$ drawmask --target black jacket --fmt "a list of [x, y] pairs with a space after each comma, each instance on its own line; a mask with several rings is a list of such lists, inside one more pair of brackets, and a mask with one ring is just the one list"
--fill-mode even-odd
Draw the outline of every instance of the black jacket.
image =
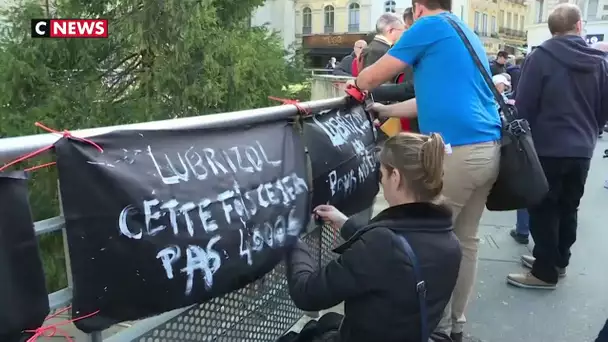
[[523, 65], [516, 95], [516, 104], [520, 116], [529, 121], [536, 150], [539, 156], [548, 157], [567, 157], [588, 158], [592, 156], [597, 141], [598, 133], [608, 118], [608, 63], [604, 52], [589, 47], [581, 36], [567, 35], [552, 38], [544, 42], [527, 57]]
[[500, 64], [496, 61], [494, 59], [490, 65], [492, 76], [499, 74], [506, 73], [507, 71], [506, 66], [502, 64]]
[[353, 60], [355, 56], [354, 52], [353, 52], [342, 59], [333, 71], [334, 76], [335, 75], [342, 76], [352, 76], [352, 66]]
[[373, 64], [383, 56], [387, 53], [391, 46], [381, 39], [382, 38], [375, 37], [362, 52], [362, 64], [360, 72], [365, 68]]
[[513, 65], [515, 66], [511, 66], [507, 67], [507, 73], [510, 75], [511, 79], [511, 86], [512, 92], [515, 92], [517, 88], [519, 81], [521, 73], [521, 69], [520, 65]]
[[[404, 79], [402, 83], [389, 83], [381, 85], [371, 90], [370, 93], [375, 102], [388, 103], [402, 102], [411, 99], [415, 97], [415, 93], [412, 68], [408, 66], [404, 73]], [[409, 119], [412, 132], [419, 132], [418, 118]], [[398, 80], [400, 75], [396, 76]]]
[[451, 296], [458, 275], [461, 257], [460, 245], [452, 230], [452, 214], [448, 208], [428, 203], [414, 203], [387, 208], [370, 221], [376, 228], [358, 227], [352, 218], [341, 228], [341, 235], [348, 241], [334, 250], [341, 255], [320, 270], [316, 269], [318, 264], [305, 243], [299, 242], [287, 258], [287, 276], [290, 294], [296, 306], [303, 310], [314, 311], [330, 308], [344, 301], [345, 318], [340, 329], [341, 341], [346, 342], [419, 342], [421, 338], [419, 308], [415, 278], [411, 264], [396, 234], [401, 234], [406, 237], [417, 256], [427, 288], [428, 328], [433, 331], [441, 319], [443, 311]]

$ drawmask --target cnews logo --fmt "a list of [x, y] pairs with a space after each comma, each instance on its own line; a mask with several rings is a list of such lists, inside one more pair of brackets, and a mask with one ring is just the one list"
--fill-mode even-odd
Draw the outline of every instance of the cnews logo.
[[108, 38], [108, 19], [31, 19], [31, 38]]

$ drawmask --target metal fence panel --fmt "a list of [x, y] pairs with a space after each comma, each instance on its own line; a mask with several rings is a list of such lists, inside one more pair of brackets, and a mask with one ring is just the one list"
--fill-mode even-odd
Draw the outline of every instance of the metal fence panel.
[[[190, 342], [199, 341], [240, 342], [244, 341], [257, 342], [265, 342], [274, 341], [291, 328], [303, 315], [302, 311], [296, 308], [289, 296], [283, 263], [280, 263], [274, 270], [258, 281], [240, 290], [192, 308], [155, 329], [141, 336], [136, 342]], [[303, 238], [311, 248], [312, 253], [318, 261], [321, 256], [321, 263], [325, 264], [334, 257], [331, 250], [334, 246], [335, 235], [332, 229], [326, 226], [317, 228]]]

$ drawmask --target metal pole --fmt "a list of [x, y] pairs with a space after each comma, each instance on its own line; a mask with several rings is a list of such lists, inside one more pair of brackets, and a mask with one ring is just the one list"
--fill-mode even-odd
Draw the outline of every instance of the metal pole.
[[89, 334], [87, 334], [87, 336], [88, 342], [103, 342], [102, 332], [93, 332]]
[[[141, 123], [71, 131], [74, 136], [84, 138], [122, 130], [156, 130], [218, 128], [236, 127], [289, 118], [298, 114], [298, 109], [292, 105], [279, 106], [247, 110], [243, 111], [207, 115]], [[27, 153], [54, 143], [60, 138], [55, 134], [33, 135], [0, 139], [0, 162], [5, 162]], [[302, 107], [312, 112], [316, 112], [337, 107], [346, 103], [346, 97], [327, 99], [300, 103]]]
[[[69, 251], [69, 246], [67, 236], [65, 222], [62, 231], [61, 229], [63, 240], [64, 254], [66, 271], [67, 287], [72, 290], [73, 285], [73, 281], [71, 269], [71, 261]], [[64, 217], [64, 213], [63, 209], [61, 193], [59, 180], [57, 180], [58, 202], [59, 200], [60, 217]]]

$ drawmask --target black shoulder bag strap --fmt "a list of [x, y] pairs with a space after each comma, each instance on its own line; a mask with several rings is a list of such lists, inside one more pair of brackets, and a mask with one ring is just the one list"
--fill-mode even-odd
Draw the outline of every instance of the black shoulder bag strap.
[[[429, 342], [428, 315], [426, 301], [426, 294], [427, 292], [426, 283], [423, 279], [420, 265], [416, 255], [406, 238], [402, 235], [395, 233], [411, 263], [414, 274], [416, 285], [415, 290], [416, 290], [419, 303], [421, 326], [421, 342]], [[376, 223], [366, 226], [356, 233], [358, 236], [374, 228], [384, 226], [384, 225]]]
[[428, 318], [426, 300], [426, 284], [423, 278], [419, 263], [417, 257], [406, 238], [402, 235], [397, 234], [398, 237], [406, 254], [411, 261], [416, 283], [416, 290], [419, 302], [421, 325], [421, 342], [429, 342]]
[[442, 15], [450, 24], [456, 31], [465, 45], [486, 83], [494, 95], [495, 99], [500, 107], [502, 114], [505, 118], [508, 123], [509, 123], [517, 119], [513, 114], [512, 110], [508, 107], [504, 100], [502, 96], [495, 87], [492, 78], [483, 65], [478, 55], [472, 46], [468, 38], [458, 23], [455, 22], [447, 13]]

